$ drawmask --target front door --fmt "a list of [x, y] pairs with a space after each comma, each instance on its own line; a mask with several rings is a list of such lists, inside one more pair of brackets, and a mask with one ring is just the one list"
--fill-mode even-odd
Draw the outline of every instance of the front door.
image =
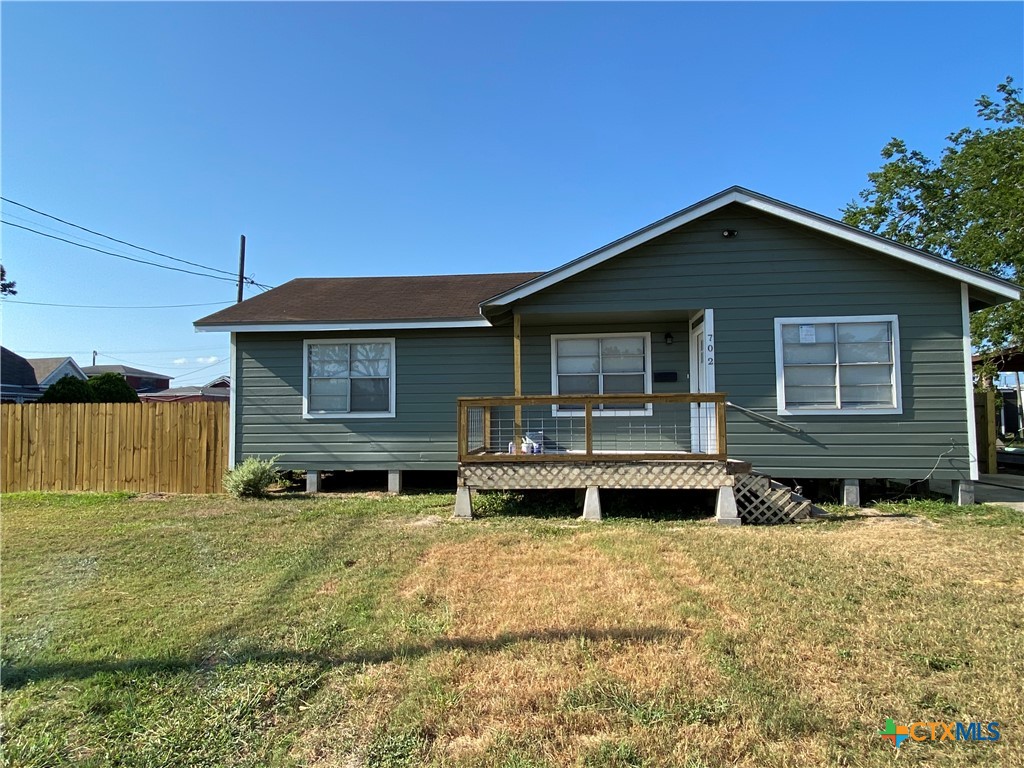
[[[715, 387], [714, 378], [715, 352], [713, 318], [713, 310], [709, 309], [697, 313], [690, 321], [690, 393], [704, 393], [713, 392]], [[716, 419], [714, 404], [710, 403], [691, 404], [691, 451], [698, 453], [717, 453]]]

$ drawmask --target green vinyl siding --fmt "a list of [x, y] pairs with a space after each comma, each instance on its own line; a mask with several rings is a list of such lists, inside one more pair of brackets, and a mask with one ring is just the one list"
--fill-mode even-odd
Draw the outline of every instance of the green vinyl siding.
[[[967, 417], [961, 322], [960, 283], [739, 205], [731, 205], [516, 303], [523, 318], [523, 394], [551, 394], [551, 334], [651, 333], [652, 371], [676, 371], [677, 382], [653, 384], [653, 392], [689, 392], [688, 316], [697, 309], [714, 309], [716, 390], [726, 392], [729, 400], [766, 418], [728, 409], [728, 455], [751, 462], [757, 470], [780, 477], [895, 478], [959, 479], [969, 475]], [[311, 338], [345, 338], [345, 333], [239, 333], [236, 337], [236, 457], [280, 455], [284, 467], [316, 469], [453, 469], [456, 465], [456, 397], [478, 395], [510, 395], [513, 391], [511, 322], [500, 327], [349, 334], [359, 338], [396, 338], [396, 414], [394, 418], [303, 420], [302, 415], [302, 341]], [[775, 317], [898, 315], [903, 414], [783, 416], [777, 415], [774, 324]], [[616, 417], [595, 418], [596, 432], [616, 430]], [[723, 229], [736, 229], [737, 238], [722, 238]], [[767, 420], [777, 419], [799, 431], [788, 430]], [[671, 332], [676, 343], [665, 345], [664, 333]]]
[[511, 328], [363, 333], [347, 334], [352, 338], [395, 338], [396, 417], [348, 419], [340, 418], [303, 419], [302, 414], [303, 340], [319, 338], [344, 339], [346, 333], [241, 333], [236, 336], [237, 389], [236, 460], [252, 455], [279, 456], [278, 464], [287, 469], [454, 469], [456, 465], [456, 397], [510, 394], [513, 385]]
[[[967, 417], [959, 283], [735, 204], [629, 251], [517, 303], [526, 324], [530, 318], [599, 313], [664, 312], [710, 308], [714, 310], [716, 390], [726, 392], [731, 402], [801, 430], [797, 433], [734, 409], [728, 410], [728, 448], [730, 457], [749, 461], [760, 471], [782, 477], [922, 478], [933, 470], [937, 479], [963, 478], [969, 475]], [[899, 317], [903, 414], [878, 416], [837, 414], [782, 416], [777, 415], [774, 318], [895, 314]], [[678, 341], [687, 335], [685, 324], [671, 328], [662, 323], [651, 331], [671, 330]], [[723, 229], [736, 229], [737, 238], [722, 238]], [[550, 367], [548, 362], [534, 356], [531, 366]], [[530, 381], [543, 380], [544, 374], [530, 371]]]

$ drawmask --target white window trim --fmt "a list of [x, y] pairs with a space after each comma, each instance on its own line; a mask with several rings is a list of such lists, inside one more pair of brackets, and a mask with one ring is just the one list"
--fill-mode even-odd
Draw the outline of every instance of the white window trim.
[[[902, 414], [902, 385], [900, 361], [900, 338], [898, 316], [894, 314], [884, 315], [828, 316], [775, 318], [775, 355], [777, 398], [777, 414], [793, 416], [826, 416], [895, 415]], [[894, 390], [894, 399], [895, 407], [866, 409], [842, 408], [786, 408], [786, 400], [783, 361], [782, 326], [795, 324], [858, 323], [870, 322], [890, 322], [892, 327], [893, 364], [891, 384]]]
[[[396, 418], [396, 389], [397, 367], [395, 338], [316, 338], [303, 340], [303, 365], [302, 418], [310, 420], [338, 420]], [[389, 398], [390, 410], [377, 412], [319, 413], [310, 413], [308, 409], [309, 401], [309, 346], [317, 344], [359, 344], [361, 343], [385, 343], [389, 345], [391, 357], [389, 383], [390, 387]]]
[[[644, 380], [644, 394], [652, 394], [652, 359], [651, 332], [616, 332], [614, 333], [577, 333], [551, 334], [551, 391], [553, 395], [558, 395], [557, 349], [557, 340], [570, 339], [642, 337], [644, 341], [644, 357], [645, 361]], [[644, 408], [635, 409], [593, 410], [593, 417], [606, 416], [650, 416], [653, 412], [653, 403], [647, 403]], [[560, 410], [556, 404], [552, 409], [552, 415], [556, 417], [578, 417], [581, 412]]]

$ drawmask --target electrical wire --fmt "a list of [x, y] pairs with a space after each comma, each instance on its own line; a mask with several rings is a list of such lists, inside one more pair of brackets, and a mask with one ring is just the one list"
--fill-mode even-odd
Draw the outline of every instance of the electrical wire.
[[[41, 236], [67, 243], [78, 247], [130, 261], [169, 270], [233, 283], [237, 283], [237, 278], [231, 277], [222, 277], [193, 271], [136, 258], [97, 248], [43, 232], [5, 220], [0, 220], [2, 224], [31, 232]], [[244, 276], [243, 281], [252, 284], [252, 279]]]
[[[202, 348], [176, 348], [152, 350], [111, 350], [109, 352], [131, 354], [164, 354], [186, 352], [205, 352], [224, 351], [224, 347], [204, 347]], [[22, 350], [20, 354], [51, 354], [55, 355], [82, 354], [91, 354], [92, 350], [71, 350], [61, 349], [59, 350]]]
[[160, 305], [143, 306], [137, 305], [131, 306], [97, 305], [65, 304], [24, 301], [11, 299], [3, 299], [2, 303], [22, 304], [40, 306], [74, 308], [101, 309], [125, 309], [129, 310], [144, 309], [161, 309], [195, 307], [215, 306], [219, 306], [235, 303], [231, 301], [190, 304]]
[[[219, 359], [217, 361], [189, 371], [182, 372], [178, 375], [168, 377], [176, 379], [182, 378], [218, 365], [223, 365], [227, 363], [227, 360]], [[106, 358], [134, 367], [145, 370], [137, 363], [118, 358], [101, 352], [97, 352], [97, 356]]]
[[224, 365], [229, 362], [226, 360], [217, 360], [217, 361], [197, 369], [190, 371], [184, 372], [177, 376], [173, 377], [177, 380], [218, 365]]
[[68, 221], [8, 198], [0, 196], [0, 200], [17, 206], [61, 223], [103, 238], [142, 251], [178, 262], [201, 268], [206, 270], [234, 276], [233, 272], [212, 267], [172, 256], [125, 241]]

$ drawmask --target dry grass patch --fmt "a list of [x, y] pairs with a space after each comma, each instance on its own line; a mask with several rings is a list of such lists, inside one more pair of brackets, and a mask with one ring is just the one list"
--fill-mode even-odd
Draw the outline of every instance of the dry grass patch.
[[[554, 765], [572, 765], [611, 735], [636, 727], [648, 733], [682, 724], [686, 717], [719, 721], [727, 708], [715, 699], [724, 684], [720, 673], [703, 659], [701, 638], [707, 625], [693, 616], [709, 616], [724, 608], [726, 615], [735, 616], [712, 584], [679, 552], [654, 568], [602, 550], [603, 533], [588, 532], [538, 540], [506, 536], [483, 537], [432, 547], [402, 586], [402, 597], [420, 605], [443, 606], [450, 620], [440, 644], [452, 649], [427, 667], [453, 696], [441, 717], [427, 717], [437, 758], [464, 759], [472, 752], [480, 759], [500, 742], [517, 743], [544, 738], [544, 759]], [[617, 538], [628, 539], [636, 534], [618, 530]]]

